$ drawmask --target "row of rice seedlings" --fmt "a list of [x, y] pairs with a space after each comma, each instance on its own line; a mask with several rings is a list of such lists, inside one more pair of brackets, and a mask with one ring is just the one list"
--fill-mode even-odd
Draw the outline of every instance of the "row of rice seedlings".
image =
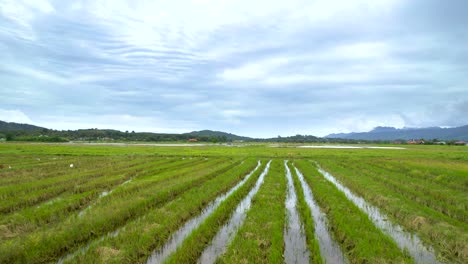
[[115, 167], [116, 169], [134, 165], [134, 164], [143, 163], [146, 161], [142, 159], [143, 160], [121, 160], [121, 162], [114, 166], [108, 163], [105, 163], [99, 160], [93, 161], [94, 160], [84, 161], [88, 164], [88, 168], [84, 170], [77, 168], [70, 168], [69, 165], [59, 167], [52, 171], [42, 172], [45, 173], [53, 173], [56, 171], [60, 171], [60, 175], [43, 179], [25, 179], [20, 182], [2, 186], [0, 190], [1, 195], [5, 197], [17, 195], [19, 193], [29, 193], [36, 190], [42, 190], [46, 188], [56, 186], [61, 184], [65, 184], [69, 181], [77, 178], [80, 179], [89, 175], [99, 175], [106, 169]]
[[162, 171], [155, 173], [146, 173], [133, 181], [124, 188], [117, 190], [113, 193], [111, 197], [107, 196], [102, 199], [101, 202], [107, 202], [107, 199], [112, 199], [112, 196], [130, 196], [134, 194], [138, 193], [154, 186], [161, 186], [169, 182], [174, 182], [179, 178], [183, 178], [191, 175], [195, 172], [210, 171], [216, 168], [223, 167], [225, 162], [232, 165], [239, 160], [217, 159], [212, 159], [207, 161], [194, 161], [192, 166], [190, 162], [185, 164], [184, 166], [175, 166], [170, 169], [166, 169]]
[[322, 258], [320, 252], [319, 244], [317, 239], [316, 239], [314, 227], [314, 222], [311, 211], [305, 200], [304, 191], [300, 183], [294, 166], [290, 163], [287, 163], [293, 177], [294, 185], [296, 189], [298, 200], [297, 206], [304, 228], [306, 237], [307, 247], [310, 253], [309, 258], [309, 263], [322, 263]]
[[[71, 172], [75, 173], [93, 170], [100, 168], [106, 167], [111, 161], [116, 160], [116, 162], [122, 161], [124, 159], [118, 159], [114, 157], [109, 157], [105, 158], [99, 157], [94, 158], [88, 157], [77, 158], [64, 160], [59, 160], [51, 161], [46, 164], [39, 163], [29, 168], [21, 168], [14, 166], [0, 174], [0, 183], [2, 187], [10, 185], [27, 185], [31, 182], [57, 177], [61, 177]], [[70, 172], [70, 164], [74, 163], [74, 170]]]
[[315, 195], [317, 202], [328, 217], [329, 223], [335, 239], [341, 246], [343, 251], [351, 263], [412, 263], [412, 259], [408, 255], [401, 251], [393, 240], [381, 232], [370, 220], [367, 215], [360, 210], [341, 192], [331, 183], [326, 180], [319, 173], [314, 165], [307, 161], [299, 160], [295, 162], [298, 169], [302, 172], [305, 180]]
[[87, 171], [94, 171], [97, 169], [112, 166], [119, 166], [120, 164], [138, 160], [151, 160], [151, 157], [142, 157], [138, 159], [131, 156], [117, 157], [81, 156], [83, 157], [69, 157], [61, 159], [52, 160], [48, 160], [29, 168], [13, 168], [4, 173], [4, 177], [0, 179], [5, 187], [7, 184], [22, 185], [28, 185], [29, 182], [48, 180], [52, 178], [59, 178], [71, 174], [84, 173]]
[[284, 166], [280, 160], [274, 160], [271, 164], [269, 172], [264, 181], [262, 186], [252, 201], [251, 209], [248, 212], [245, 221], [225, 253], [218, 260], [219, 263], [279, 263], [283, 262], [284, 242], [284, 236], [283, 232], [285, 224], [285, 206], [284, 201], [286, 197], [286, 182]]
[[415, 232], [428, 245], [432, 245], [439, 254], [437, 257], [443, 261], [448, 261], [460, 263], [464, 263], [468, 262], [468, 246], [465, 241], [468, 241], [468, 235], [466, 223], [451, 218], [444, 214], [426, 206], [421, 206], [420, 201], [414, 199], [407, 194], [396, 191], [383, 181], [376, 180], [374, 175], [350, 171], [343, 171], [327, 163], [326, 169], [333, 173], [334, 176], [349, 187], [352, 191], [357, 193], [372, 204], [380, 208], [395, 222], [400, 223], [403, 227], [411, 232]]
[[28, 233], [44, 225], [52, 225], [62, 221], [78, 210], [84, 208], [94, 201], [95, 202], [106, 193], [116, 186], [124, 183], [130, 179], [137, 177], [141, 174], [150, 173], [154, 173], [154, 165], [158, 164], [157, 168], [164, 169], [172, 169], [175, 164], [169, 163], [165, 160], [166, 164], [161, 162], [151, 163], [145, 163], [141, 165], [127, 168], [115, 171], [115, 168], [111, 168], [106, 172], [105, 177], [101, 177], [96, 179], [74, 187], [73, 191], [58, 196], [37, 206], [31, 206], [15, 212], [2, 218], [0, 224], [4, 230], [4, 236], [0, 236], [0, 239], [11, 238]]
[[[0, 262], [23, 262], [34, 263], [51, 261], [58, 258], [66, 252], [74, 249], [85, 243], [117, 228], [145, 213], [149, 210], [167, 203], [186, 191], [201, 185], [206, 181], [233, 167], [233, 161], [226, 164], [219, 164], [205, 168], [201, 168], [181, 177], [172, 177], [173, 181], [166, 181], [162, 184], [158, 184], [139, 188], [137, 192], [131, 192], [117, 191], [103, 198], [107, 201], [92, 207], [89, 212], [82, 217], [72, 217], [51, 228], [40, 229], [20, 239], [14, 239], [0, 245]], [[121, 189], [131, 188], [132, 182]], [[178, 171], [174, 171], [172, 175], [177, 175]]]
[[[460, 224], [467, 221], [468, 198], [466, 194], [467, 188], [464, 192], [452, 189], [446, 186], [442, 186], [433, 181], [429, 181], [425, 179], [421, 179], [401, 172], [388, 171], [368, 161], [364, 161], [360, 163], [344, 160], [338, 164], [324, 160], [322, 163], [328, 166], [333, 166], [335, 171], [339, 171], [341, 175], [349, 173], [361, 175], [365, 174], [374, 180], [380, 182], [390, 188], [416, 201], [422, 205], [433, 209], [446, 215], [454, 220], [458, 220]], [[427, 171], [430, 171], [430, 166], [428, 166]]]
[[[94, 179], [108, 176], [114, 173], [114, 169], [118, 170], [125, 168], [141, 165], [146, 166], [144, 161], [130, 161], [124, 163], [113, 169], [105, 168], [101, 168], [84, 173], [73, 173], [69, 175], [49, 180], [35, 181], [25, 185], [15, 186], [16, 185], [5, 187], [2, 191], [2, 197], [4, 198], [0, 203], [0, 212], [7, 213], [13, 212], [26, 207], [35, 205], [42, 202], [60, 195], [67, 192], [71, 193], [76, 192], [76, 186]], [[15, 194], [19, 196], [14, 196]]]
[[174, 234], [178, 230], [201, 213], [205, 213], [206, 206], [211, 206], [213, 201], [223, 195], [235, 185], [237, 185], [247, 174], [251, 173], [256, 166], [256, 159], [248, 159], [242, 163], [222, 174], [208, 181], [202, 185], [186, 192], [164, 206], [151, 211], [143, 217], [135, 221], [129, 223], [119, 232], [118, 236], [112, 237], [108, 237], [90, 246], [88, 250], [79, 254], [68, 260], [64, 263], [92, 263], [96, 262], [111, 263], [140, 263], [147, 259], [149, 255], [153, 250], [162, 248]]
[[238, 205], [239, 203], [254, 187], [261, 176], [267, 169], [267, 166], [264, 162], [261, 167], [245, 182], [245, 184], [238, 189], [217, 208], [203, 223], [188, 236], [180, 246], [166, 261], [168, 263], [195, 263], [202, 253], [204, 249], [208, 246], [219, 230], [230, 218], [232, 213]]
[[36, 170], [39, 168], [53, 166], [57, 162], [61, 162], [65, 163], [70, 161], [74, 158], [65, 156], [59, 156], [29, 155], [31, 154], [24, 155], [20, 155], [0, 154], [0, 178], [11, 176], [14, 171], [21, 170], [29, 170], [27, 171]]
[[284, 165], [286, 169], [287, 186], [288, 186], [287, 196], [285, 201], [286, 209], [287, 223], [285, 227], [284, 236], [285, 249], [284, 254], [284, 260], [286, 264], [307, 263], [310, 259], [310, 253], [307, 246], [305, 231], [297, 206], [298, 201], [297, 196], [296, 189], [294, 185], [293, 178], [290, 169], [287, 165], [288, 161], [284, 160]]
[[440, 186], [431, 182], [421, 182], [404, 174], [391, 172], [392, 173], [386, 172], [384, 169], [376, 168], [371, 164], [363, 174], [369, 175], [375, 180], [380, 182], [396, 192], [398, 192], [419, 203], [443, 214], [454, 220], [458, 220], [460, 224], [468, 221], [468, 214], [466, 213], [468, 208], [468, 197], [465, 192], [461, 192], [457, 190], [452, 190], [444, 186]]
[[468, 186], [468, 182], [467, 178], [468, 174], [468, 166], [467, 162], [445, 160], [430, 158], [426, 159], [386, 159], [379, 162], [374, 162], [373, 165], [384, 169], [387, 171], [391, 171], [408, 175], [412, 177], [426, 180], [449, 188], [455, 190], [466, 192]]
[[[31, 206], [15, 212], [11, 215], [6, 215], [0, 222], [1, 223], [9, 222], [10, 224], [14, 224], [18, 223], [14, 219], [19, 220], [23, 219], [23, 215], [28, 215], [32, 216], [36, 215], [43, 215], [43, 210], [53, 210], [54, 207], [58, 211], [62, 210], [69, 211], [68, 209], [73, 208], [79, 209], [76, 204], [71, 203], [68, 205], [62, 203], [62, 207], [58, 206], [57, 202], [67, 200], [69, 196], [72, 197], [81, 196], [80, 193], [87, 193], [93, 196], [95, 199], [102, 190], [95, 188], [94, 184], [109, 180], [115, 178], [114, 173], [118, 176], [124, 175], [124, 179], [136, 176], [143, 173], [155, 173], [155, 166], [159, 170], [166, 168], [168, 169], [172, 168], [169, 166], [172, 162], [165, 160], [159, 160], [157, 159], [149, 163], [145, 158], [142, 162], [131, 164], [131, 166], [127, 164], [117, 167], [109, 167], [106, 171], [102, 170], [95, 170], [94, 173], [97, 173], [100, 177], [93, 180], [89, 181], [89, 175], [80, 175], [80, 181], [87, 180], [81, 185], [72, 186], [63, 193], [54, 197], [49, 198], [49, 200], [44, 202], [37, 206]], [[27, 218], [24, 220], [35, 222], [33, 218]], [[43, 219], [38, 216], [37, 220]], [[80, 205], [86, 205], [81, 202], [80, 201]], [[179, 164], [173, 164], [173, 166], [177, 166]]]

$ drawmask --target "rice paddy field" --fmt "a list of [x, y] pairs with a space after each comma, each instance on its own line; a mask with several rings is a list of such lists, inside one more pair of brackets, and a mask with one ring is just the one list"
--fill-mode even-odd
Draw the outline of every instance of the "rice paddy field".
[[407, 146], [392, 148], [345, 148], [307, 147], [291, 144], [170, 146], [132, 145], [36, 144], [2, 143], [0, 147], [0, 263], [468, 263], [468, 146]]

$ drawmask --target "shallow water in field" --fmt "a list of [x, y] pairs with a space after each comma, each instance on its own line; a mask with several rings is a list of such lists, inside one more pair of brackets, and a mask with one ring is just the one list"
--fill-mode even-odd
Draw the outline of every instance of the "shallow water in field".
[[340, 248], [339, 244], [332, 238], [329, 232], [326, 215], [322, 212], [320, 208], [314, 199], [312, 192], [309, 186], [305, 181], [302, 173], [295, 167], [295, 170], [297, 174], [302, 187], [305, 200], [311, 211], [312, 216], [314, 221], [314, 227], [315, 235], [319, 243], [320, 251], [321, 256], [325, 263], [348, 263]]
[[440, 263], [436, 258], [432, 248], [425, 247], [419, 237], [413, 234], [404, 231], [402, 227], [389, 221], [385, 215], [381, 214], [378, 208], [369, 204], [362, 198], [355, 195], [346, 187], [336, 180], [332, 175], [319, 167], [318, 168], [319, 172], [328, 180], [332, 183], [341, 191], [346, 195], [346, 197], [359, 207], [363, 211], [368, 215], [370, 220], [379, 228], [393, 239], [401, 249], [407, 251], [416, 263], [426, 264], [429, 263]]
[[78, 216], [81, 217], [89, 210], [93, 207], [93, 205], [97, 203], [99, 200], [100, 199], [104, 197], [109, 195], [110, 194], [117, 188], [126, 184], [130, 183], [132, 181], [131, 177], [130, 179], [117, 186], [117, 187], [109, 191], [103, 191], [99, 196], [95, 202], [94, 200], [94, 203], [89, 205], [89, 206], [85, 208], [81, 211], [79, 212]]
[[181, 228], [175, 232], [167, 242], [159, 249], [153, 252], [147, 261], [148, 264], [161, 263], [171, 254], [176, 251], [177, 247], [181, 245], [185, 238], [195, 229], [225, 200], [234, 192], [243, 185], [260, 166], [261, 164], [259, 160], [257, 166], [246, 176], [226, 193], [218, 197], [204, 209], [201, 214], [193, 218], [187, 222]]
[[233, 213], [226, 225], [221, 228], [213, 239], [211, 244], [204, 250], [197, 263], [207, 264], [208, 263], [214, 263], [220, 255], [224, 253], [228, 244], [232, 240], [245, 219], [247, 212], [251, 205], [252, 198], [258, 191], [263, 182], [265, 175], [268, 173], [271, 161], [269, 161], [266, 167], [259, 177], [254, 187], [250, 191], [247, 195], [239, 204]]
[[286, 208], [287, 212], [287, 218], [288, 224], [284, 231], [284, 240], [285, 246], [284, 257], [285, 263], [289, 264], [296, 263], [308, 263], [309, 261], [310, 253], [307, 247], [306, 240], [305, 232], [300, 220], [299, 213], [297, 209], [297, 197], [291, 173], [286, 161], [284, 161], [284, 165], [286, 169], [286, 175], [288, 186], [287, 195], [285, 203]]
[[67, 261], [79, 255], [84, 253], [89, 250], [90, 247], [102, 241], [107, 238], [109, 238], [116, 237], [122, 229], [118, 229], [116, 230], [108, 233], [95, 240], [89, 242], [84, 246], [75, 251], [64, 256], [60, 258], [57, 262], [57, 264], [62, 264]]

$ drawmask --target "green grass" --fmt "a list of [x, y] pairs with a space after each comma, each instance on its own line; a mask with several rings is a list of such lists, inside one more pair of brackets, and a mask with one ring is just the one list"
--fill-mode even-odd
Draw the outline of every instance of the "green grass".
[[[438, 168], [433, 173], [431, 162], [427, 162], [423, 172], [413, 170], [407, 171], [403, 169], [399, 170], [394, 167], [387, 169], [382, 169], [385, 165], [363, 161], [360, 165], [354, 160], [344, 160], [332, 162], [321, 159], [320, 164], [354, 192], [379, 208], [395, 222], [403, 226], [406, 230], [418, 234], [427, 245], [432, 245], [440, 259], [445, 262], [466, 263], [468, 259], [468, 227], [467, 222], [468, 188], [464, 193], [458, 190], [436, 182]], [[468, 177], [460, 176], [457, 181], [468, 181]], [[451, 169], [447, 167], [446, 172], [450, 173]], [[405, 168], [412, 165], [403, 164]]]
[[255, 184], [260, 175], [265, 168], [266, 163], [264, 161], [262, 165], [245, 183], [245, 184], [238, 189], [217, 208], [202, 224], [189, 235], [178, 249], [169, 257], [165, 263], [193, 263], [197, 261], [206, 246], [210, 243], [217, 232], [229, 219], [232, 213], [239, 203], [248, 193]]
[[[354, 192], [389, 216], [391, 221], [416, 234], [428, 245], [433, 246], [442, 262], [463, 263], [468, 262], [468, 214], [468, 148], [451, 146], [405, 146], [407, 150], [361, 149], [296, 149], [297, 144], [281, 144], [271, 147], [267, 144], [244, 145], [233, 147], [221, 146], [171, 147], [165, 146], [58, 144], [0, 143], [0, 263], [34, 263], [55, 262], [61, 257], [91, 243], [90, 249], [69, 261], [76, 263], [141, 263], [189, 219], [199, 214], [206, 205], [231, 188], [253, 168], [257, 160], [274, 160], [262, 186], [253, 200], [243, 225], [223, 256], [218, 261], [222, 263], [283, 263], [283, 231], [285, 219], [284, 203], [286, 187], [283, 160], [292, 160], [303, 173], [329, 223], [330, 231], [352, 263], [412, 263], [411, 259], [397, 248], [392, 240], [380, 232], [360, 210], [347, 200], [345, 196], [319, 174], [311, 161], [317, 161]], [[172, 262], [194, 262], [220, 228], [229, 218], [233, 210], [254, 184], [260, 172], [256, 173], [244, 186], [222, 204], [183, 244], [173, 257]], [[318, 246], [314, 239], [313, 220], [306, 204], [295, 171], [291, 170], [298, 195], [298, 207], [305, 230], [312, 263], [319, 262]], [[117, 237], [105, 237], [116, 229], [120, 231]], [[112, 191], [108, 196], [100, 197], [104, 191]]]
[[264, 182], [256, 196], [253, 198], [251, 207], [247, 214], [245, 221], [225, 253], [218, 260], [219, 263], [279, 263], [283, 262], [283, 253], [284, 249], [283, 240], [283, 231], [285, 224], [285, 207], [284, 202], [286, 195], [286, 180], [284, 167], [281, 160], [274, 160], [271, 164], [269, 172], [266, 176]]
[[294, 185], [297, 191], [297, 197], [298, 201], [297, 208], [299, 212], [301, 220], [303, 224], [306, 235], [307, 241], [306, 239], [307, 244], [310, 254], [310, 263], [323, 263], [322, 260], [318, 241], [315, 236], [314, 223], [312, 216], [311, 210], [307, 204], [304, 195], [304, 191], [300, 183], [296, 172], [294, 168], [290, 162], [287, 162], [293, 178]]
[[[152, 250], [159, 248], [166, 242], [170, 235], [183, 225], [187, 221], [191, 218], [200, 213], [203, 208], [220, 195], [226, 192], [253, 170], [257, 163], [255, 159], [250, 159], [241, 164], [224, 173], [208, 181], [201, 186], [192, 189], [182, 194], [179, 198], [172, 201], [160, 208], [151, 211], [143, 217], [126, 225], [121, 231], [117, 237], [110, 237], [100, 242], [93, 245], [86, 254], [79, 255], [70, 261], [74, 263], [88, 263], [92, 262], [117, 263], [127, 263], [144, 262]], [[115, 253], [110, 255], [104, 253], [106, 249], [110, 250]]]
[[393, 240], [381, 232], [370, 220], [370, 219], [351, 202], [347, 199], [345, 195], [336, 188], [333, 184], [329, 182], [319, 173], [314, 165], [310, 162], [301, 160], [295, 162], [298, 168], [303, 174], [306, 181], [315, 195], [318, 204], [327, 215], [332, 232], [336, 240], [341, 246], [343, 251], [347, 256], [351, 263], [412, 263], [411, 259], [407, 255], [403, 254]]
[[116, 168], [113, 166], [100, 177], [94, 181], [85, 175], [80, 176], [87, 181], [80, 185], [75, 185], [68, 192], [66, 191], [52, 199], [37, 206], [31, 206], [19, 211], [4, 216], [0, 221], [0, 225], [2, 225], [6, 232], [0, 236], [0, 241], [6, 239], [15, 237], [20, 235], [24, 235], [45, 225], [57, 224], [78, 211], [82, 210], [94, 202], [97, 202], [99, 195], [104, 191], [112, 190], [131, 178], [134, 180], [149, 175], [159, 174], [170, 171], [178, 167], [180, 169], [190, 165], [194, 166], [198, 161], [183, 164], [180, 160], [154, 159], [154, 161], [143, 159], [143, 164], [135, 166], [128, 166]]
[[[180, 175], [177, 171], [168, 176], [168, 180], [163, 181], [158, 184], [152, 184], [150, 179], [144, 179], [139, 182], [134, 182], [127, 187], [115, 192], [104, 198], [102, 202], [92, 208], [89, 213], [81, 217], [71, 217], [61, 224], [50, 229], [39, 230], [29, 234], [25, 238], [9, 240], [0, 245], [0, 262], [11, 262], [15, 261], [33, 263], [52, 261], [57, 259], [66, 251], [117, 228], [129, 220], [135, 218], [144, 212], [173, 200], [180, 194], [194, 187], [202, 185], [205, 181], [214, 177], [232, 167], [232, 162], [224, 165], [225, 160], [216, 166], [210, 166]], [[223, 160], [214, 160], [218, 162]]]

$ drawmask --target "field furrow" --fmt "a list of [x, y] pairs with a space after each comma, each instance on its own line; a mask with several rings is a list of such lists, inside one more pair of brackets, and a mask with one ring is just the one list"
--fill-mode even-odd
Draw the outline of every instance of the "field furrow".
[[217, 262], [222, 263], [279, 263], [283, 262], [284, 243], [283, 236], [283, 232], [285, 224], [285, 208], [284, 201], [286, 198], [286, 183], [284, 166], [280, 160], [273, 160], [268, 173], [265, 178], [264, 182], [257, 194], [252, 200], [251, 208], [247, 213], [244, 223], [240, 228], [225, 253], [221, 255]]
[[299, 160], [294, 163], [303, 175], [305, 180], [315, 195], [316, 200], [320, 207], [326, 214], [335, 240], [340, 244], [344, 253], [351, 263], [380, 263], [401, 262], [410, 263], [412, 262], [409, 256], [404, 254], [393, 240], [378, 229], [370, 220], [367, 215], [360, 210], [356, 205], [347, 199], [345, 195], [319, 173], [314, 165], [308, 161]]
[[[65, 252], [113, 230], [153, 208], [160, 206], [174, 199], [179, 195], [197, 186], [227, 170], [235, 165], [234, 161], [229, 162], [225, 159], [213, 160], [222, 164], [199, 169], [179, 176], [177, 171], [173, 172], [173, 179], [164, 181], [164, 184], [155, 184], [146, 188], [140, 187], [138, 192], [125, 192], [125, 189], [130, 188], [136, 181], [126, 185], [121, 191], [116, 191], [103, 199], [86, 214], [82, 217], [71, 217], [61, 224], [50, 229], [41, 230], [28, 234], [25, 238], [9, 240], [0, 246], [0, 261], [9, 262], [14, 259], [34, 263], [56, 259]], [[42, 244], [37, 243], [36, 237], [41, 237]], [[132, 199], [127, 199], [130, 193]]]
[[[251, 177], [247, 180], [245, 184], [237, 190], [216, 209], [202, 224], [189, 235], [178, 249], [167, 259], [167, 263], [194, 263], [202, 257], [204, 253], [210, 255], [205, 255], [206, 261], [215, 261], [219, 255], [223, 253], [225, 249], [226, 243], [230, 236], [236, 233], [226, 233], [230, 228], [236, 229], [237, 224], [241, 224], [243, 219], [242, 215], [243, 209], [247, 209], [250, 202], [244, 205], [240, 204], [245, 199], [249, 197], [249, 194], [254, 194], [263, 180], [268, 170], [271, 160], [266, 166], [264, 165]], [[238, 216], [235, 220], [231, 220], [234, 215]], [[241, 206], [241, 209], [237, 209]]]
[[292, 177], [291, 171], [288, 165], [288, 161], [284, 161], [284, 165], [286, 169], [287, 186], [288, 186], [287, 196], [285, 201], [285, 205], [287, 214], [287, 225], [285, 226], [284, 243], [285, 244], [284, 259], [285, 263], [289, 264], [298, 263], [305, 263], [309, 261], [311, 257], [311, 253], [308, 248], [306, 240], [307, 240], [303, 224], [299, 215], [296, 189]]
[[[327, 162], [323, 162], [323, 167], [354, 192], [361, 196], [373, 205], [381, 209], [392, 221], [401, 225], [404, 229], [415, 233], [422, 239], [426, 246], [433, 246], [436, 252], [439, 260], [460, 263], [465, 263], [468, 259], [468, 246], [466, 242], [468, 239], [468, 228], [467, 224], [425, 205], [421, 204], [421, 200], [415, 198], [389, 184], [384, 181], [378, 179], [376, 175], [370, 175], [367, 173], [361, 173], [335, 166]], [[464, 219], [466, 219], [466, 210], [464, 214]], [[462, 204], [464, 199], [459, 199]]]

